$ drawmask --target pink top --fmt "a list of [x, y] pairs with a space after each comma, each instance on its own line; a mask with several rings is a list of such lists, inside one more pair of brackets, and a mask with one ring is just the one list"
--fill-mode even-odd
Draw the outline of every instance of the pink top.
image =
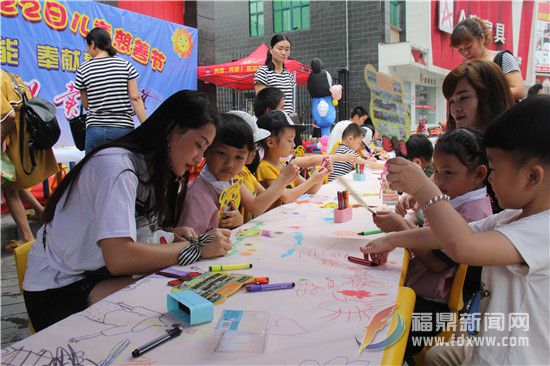
[[211, 184], [205, 180], [203, 176], [199, 175], [188, 189], [183, 206], [181, 215], [177, 226], [188, 226], [193, 228], [198, 234], [203, 233], [212, 228], [217, 228], [219, 224], [218, 214], [219, 210], [219, 195]]
[[[433, 272], [428, 268], [417, 258], [413, 257], [409, 264], [405, 285], [413, 289], [417, 295], [430, 300], [446, 303], [448, 299], [456, 271], [457, 266], [452, 266], [440, 272]], [[486, 192], [486, 188], [484, 187], [475, 191], [469, 192], [461, 196], [454, 198], [451, 203], [457, 212], [463, 217], [466, 222], [470, 222], [477, 221], [492, 215], [491, 201]]]

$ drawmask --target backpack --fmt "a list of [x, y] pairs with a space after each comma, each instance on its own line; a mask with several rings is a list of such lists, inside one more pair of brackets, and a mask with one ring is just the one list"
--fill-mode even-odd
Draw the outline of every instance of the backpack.
[[[19, 145], [21, 164], [26, 175], [31, 175], [36, 167], [36, 163], [34, 153], [35, 149], [51, 149], [59, 139], [61, 131], [56, 116], [56, 107], [51, 103], [44, 99], [36, 97], [28, 100], [26, 94], [20, 88], [18, 83], [11, 73], [7, 72], [11, 79], [21, 98], [22, 102], [20, 113]], [[25, 142], [29, 147], [29, 155], [31, 163], [31, 168], [28, 172], [24, 167], [23, 150]], [[30, 137], [28, 141], [24, 141], [24, 133], [26, 128], [29, 131]]]

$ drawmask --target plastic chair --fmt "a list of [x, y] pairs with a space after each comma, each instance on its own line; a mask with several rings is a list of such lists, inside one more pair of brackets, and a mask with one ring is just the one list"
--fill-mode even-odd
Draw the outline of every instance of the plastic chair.
[[[32, 246], [36, 242], [33, 240], [23, 244], [19, 246], [14, 249], [14, 255], [19, 286], [20, 293], [23, 294], [22, 286], [25, 274], [27, 268], [28, 254]], [[32, 333], [35, 333], [34, 329], [29, 319], [29, 327]]]
[[[464, 306], [463, 297], [463, 288], [467, 272], [468, 265], [464, 264], [460, 264], [456, 272], [452, 285], [451, 290], [447, 304], [451, 312], [454, 314], [452, 322], [449, 322], [445, 330], [437, 334], [436, 337], [442, 337], [445, 342], [449, 340], [454, 332], [453, 329], [457, 329], [460, 317], [459, 313]], [[431, 346], [426, 345], [421, 351], [413, 357], [417, 365], [423, 365], [425, 356]]]
[[403, 258], [401, 275], [400, 277], [399, 286], [404, 286], [408, 270], [408, 267], [410, 259], [410, 254], [409, 250], [405, 249], [404, 257]]
[[416, 295], [414, 291], [407, 287], [400, 286], [398, 290], [397, 298], [396, 302], [398, 305], [393, 315], [390, 331], [394, 329], [397, 322], [397, 313], [405, 322], [405, 331], [398, 341], [385, 349], [382, 357], [381, 364], [384, 365], [402, 365], [407, 344], [408, 336], [410, 330], [413, 310], [415, 305]]
[[26, 273], [28, 255], [29, 251], [33, 244], [34, 244], [35, 240], [33, 240], [23, 244], [19, 246], [14, 249], [14, 254], [17, 274], [19, 286], [20, 293], [23, 294], [22, 284], [24, 279], [25, 271]]

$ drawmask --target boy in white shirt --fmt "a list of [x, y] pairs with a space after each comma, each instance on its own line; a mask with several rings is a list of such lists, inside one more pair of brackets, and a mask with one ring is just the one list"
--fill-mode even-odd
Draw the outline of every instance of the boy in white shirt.
[[[468, 225], [452, 207], [448, 199], [422, 171], [417, 165], [399, 157], [388, 162], [390, 188], [409, 192], [421, 203], [431, 227], [390, 234], [372, 241], [361, 250], [365, 255], [380, 256], [398, 246], [411, 248], [442, 249], [455, 261], [471, 265], [484, 266], [482, 274], [482, 291], [479, 342], [486, 342], [481, 345], [452, 343], [433, 347], [427, 354], [426, 365], [484, 364], [499, 365], [547, 365], [550, 360], [550, 232], [550, 151], [547, 146], [550, 133], [550, 95], [541, 95], [524, 100], [493, 120], [485, 135], [485, 144], [492, 172], [489, 179], [500, 205], [505, 211]], [[490, 347], [487, 342], [495, 342]]]
[[361, 106], [356, 106], [352, 111], [350, 120], [344, 120], [339, 122], [335, 124], [329, 136], [329, 140], [327, 148], [327, 153], [331, 153], [336, 143], [342, 140], [342, 135], [344, 130], [352, 123], [356, 124], [360, 126], [364, 124], [368, 117], [367, 111]]

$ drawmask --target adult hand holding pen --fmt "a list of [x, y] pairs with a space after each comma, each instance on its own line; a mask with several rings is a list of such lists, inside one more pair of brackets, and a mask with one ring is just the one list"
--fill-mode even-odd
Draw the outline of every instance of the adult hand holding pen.
[[226, 255], [228, 251], [232, 248], [230, 237], [230, 229], [223, 229], [218, 228], [212, 229], [205, 233], [213, 236], [213, 240], [209, 243], [201, 248], [201, 258], [211, 258], [218, 257]]

